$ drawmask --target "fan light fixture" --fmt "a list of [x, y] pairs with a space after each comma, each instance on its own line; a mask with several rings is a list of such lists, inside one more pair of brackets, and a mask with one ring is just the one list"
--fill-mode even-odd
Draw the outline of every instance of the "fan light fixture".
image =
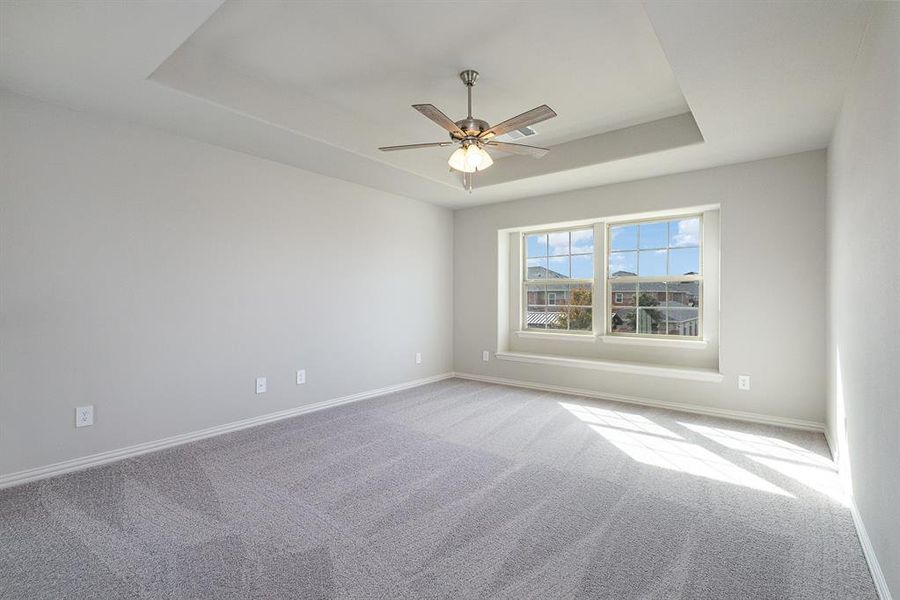
[[487, 151], [481, 148], [477, 144], [473, 143], [465, 147], [458, 148], [450, 157], [448, 161], [449, 166], [453, 169], [465, 173], [473, 173], [477, 171], [483, 171], [493, 164], [493, 160]]
[[486, 121], [472, 117], [472, 89], [479, 75], [476, 71], [468, 69], [458, 74], [467, 89], [468, 117], [454, 122], [432, 104], [417, 104], [412, 107], [450, 133], [450, 141], [423, 143], [381, 147], [380, 151], [391, 151], [451, 146], [458, 146], [449, 158], [448, 163], [451, 169], [463, 173], [463, 186], [471, 192], [473, 185], [473, 174], [489, 168], [494, 162], [487, 150], [489, 148], [508, 153], [530, 156], [539, 158], [548, 153], [549, 149], [513, 143], [495, 141], [496, 137], [514, 130], [518, 130], [557, 116], [549, 106], [543, 105], [492, 126]]

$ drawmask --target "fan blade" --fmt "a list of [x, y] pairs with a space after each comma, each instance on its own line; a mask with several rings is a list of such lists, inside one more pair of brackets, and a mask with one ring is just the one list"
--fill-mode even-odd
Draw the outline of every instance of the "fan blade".
[[423, 143], [418, 144], [400, 145], [396, 146], [380, 147], [379, 150], [384, 151], [390, 151], [414, 149], [434, 147], [442, 147], [456, 144], [450, 140], [445, 142]]
[[501, 151], [521, 155], [531, 156], [535, 158], [540, 158], [549, 153], [549, 149], [521, 144], [501, 142], [489, 141], [485, 143], [487, 145]]
[[542, 105], [538, 107], [502, 122], [481, 133], [479, 137], [483, 139], [494, 136], [498, 136], [510, 131], [523, 128], [549, 119], [558, 116], [548, 105]]
[[458, 138], [464, 138], [466, 135], [453, 121], [442, 112], [434, 106], [430, 104], [417, 104], [412, 107]]

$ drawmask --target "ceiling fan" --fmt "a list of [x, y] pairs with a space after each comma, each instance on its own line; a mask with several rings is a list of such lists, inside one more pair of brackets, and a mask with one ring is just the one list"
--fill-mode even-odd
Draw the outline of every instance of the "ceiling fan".
[[505, 152], [541, 158], [548, 153], [549, 149], [521, 144], [496, 141], [494, 138], [508, 132], [529, 126], [558, 116], [548, 105], [542, 105], [493, 126], [487, 122], [472, 116], [472, 89], [479, 76], [479, 72], [470, 69], [462, 71], [458, 76], [467, 87], [468, 107], [467, 118], [454, 122], [432, 104], [417, 104], [412, 107], [448, 131], [450, 135], [450, 141], [379, 147], [380, 151], [391, 151], [435, 147], [458, 146], [448, 160], [451, 170], [462, 171], [464, 187], [471, 192], [474, 173], [485, 170], [493, 164], [493, 160], [487, 150], [491, 148]]

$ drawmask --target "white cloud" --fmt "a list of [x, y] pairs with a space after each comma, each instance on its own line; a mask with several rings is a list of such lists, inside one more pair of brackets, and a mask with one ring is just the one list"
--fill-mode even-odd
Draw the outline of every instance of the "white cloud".
[[614, 273], [618, 271], [636, 272], [636, 268], [634, 263], [635, 259], [635, 253], [611, 253], [610, 257], [609, 270], [610, 273]]
[[671, 246], [699, 246], [700, 240], [700, 224], [699, 219], [694, 218], [677, 221], [677, 232], [672, 237]]
[[589, 253], [593, 251], [593, 230], [589, 229], [585, 230], [573, 231], [571, 234], [571, 248], [572, 253]]

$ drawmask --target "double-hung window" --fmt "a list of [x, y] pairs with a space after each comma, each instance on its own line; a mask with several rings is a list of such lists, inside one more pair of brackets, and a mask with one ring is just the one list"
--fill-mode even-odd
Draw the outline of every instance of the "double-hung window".
[[523, 288], [523, 329], [565, 331], [575, 333], [591, 333], [593, 326], [594, 237], [592, 227], [530, 233], [524, 235]]
[[606, 296], [609, 302], [606, 329], [607, 335], [652, 337], [661, 336], [677, 336], [683, 338], [698, 338], [702, 336], [701, 294], [703, 282], [701, 242], [702, 238], [702, 219], [700, 214], [664, 220], [611, 223], [607, 225], [607, 263]]

